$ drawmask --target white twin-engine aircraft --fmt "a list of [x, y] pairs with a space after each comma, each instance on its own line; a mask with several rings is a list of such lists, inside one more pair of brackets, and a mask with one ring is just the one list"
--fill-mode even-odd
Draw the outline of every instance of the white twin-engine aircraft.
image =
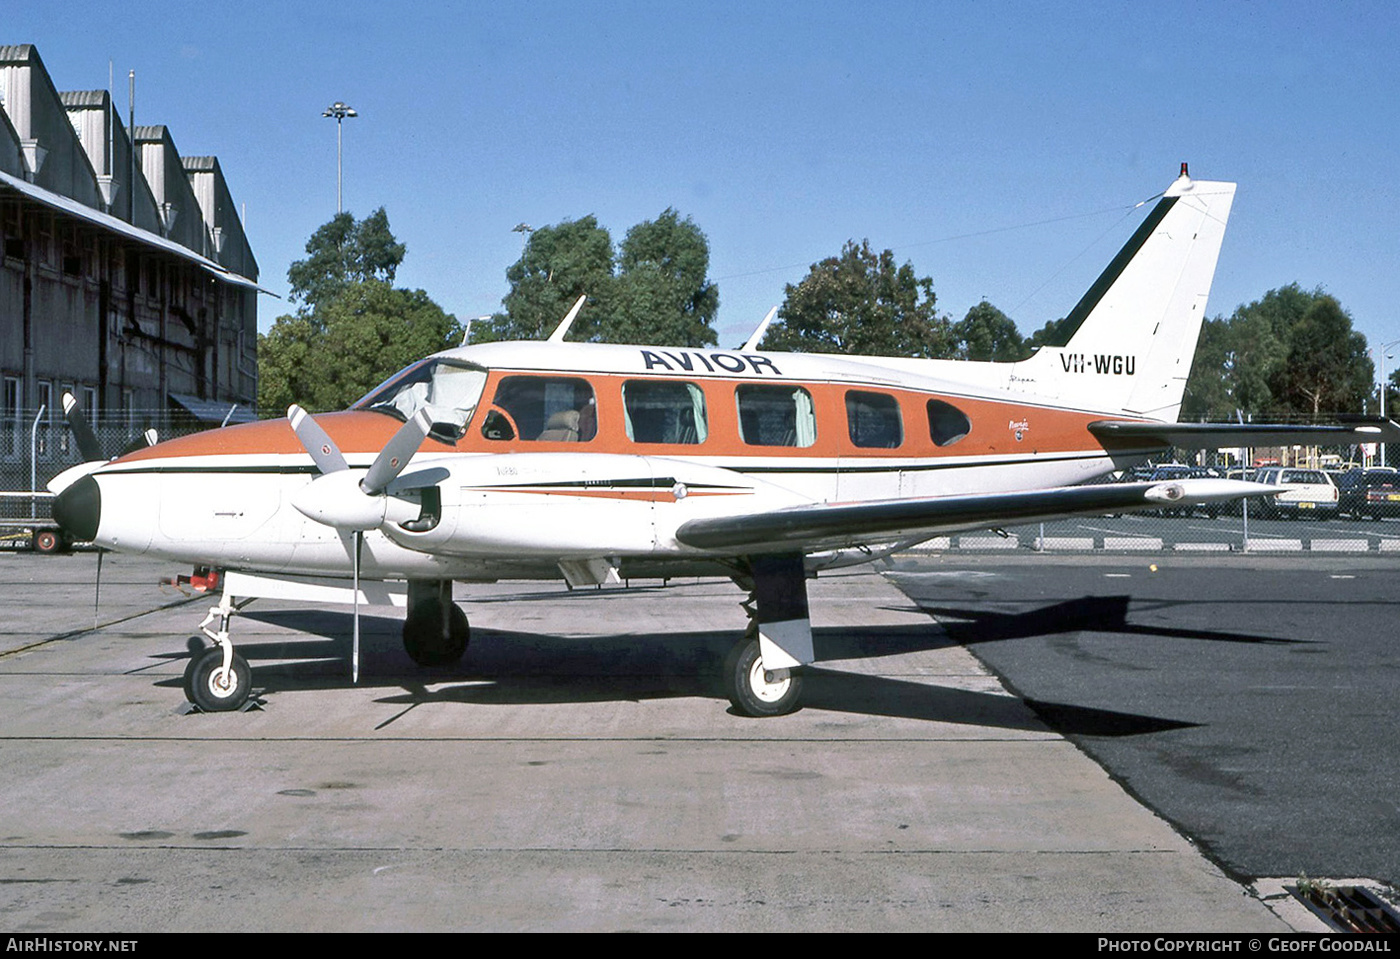
[[56, 518], [76, 539], [224, 571], [222, 599], [201, 625], [216, 646], [193, 658], [184, 680], [189, 699], [204, 710], [237, 709], [250, 696], [251, 670], [229, 641], [229, 619], [255, 597], [354, 604], [352, 675], [358, 681], [359, 603], [407, 605], [402, 640], [421, 665], [453, 664], [468, 645], [468, 618], [452, 601], [452, 581], [561, 578], [574, 587], [640, 576], [709, 573], [731, 577], [749, 596], [750, 626], [726, 660], [723, 682], [737, 712], [776, 716], [798, 707], [803, 666], [814, 661], [805, 581], [814, 571], [869, 561], [939, 534], [1070, 516], [1220, 501], [1278, 490], [1229, 480], [1081, 485], [1173, 447], [1207, 448], [1301, 441], [1340, 443], [1400, 438], [1395, 424], [1308, 428], [1175, 424], [1236, 185], [1192, 180], [1183, 171], [1067, 319], [1068, 341], [1013, 363], [763, 353], [754, 337], [738, 351], [562, 342], [568, 319], [547, 342], [493, 343], [444, 351], [406, 368], [344, 412], [312, 416], [294, 405], [283, 419], [216, 429], [74, 468], [54, 480]]

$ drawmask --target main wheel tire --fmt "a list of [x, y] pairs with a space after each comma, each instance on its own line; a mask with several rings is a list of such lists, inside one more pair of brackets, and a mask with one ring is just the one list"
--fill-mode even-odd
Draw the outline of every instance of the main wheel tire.
[[724, 669], [724, 679], [729, 700], [736, 711], [749, 717], [767, 717], [787, 714], [799, 708], [802, 684], [802, 676], [789, 670], [769, 671], [764, 669], [757, 636], [747, 636], [734, 646], [726, 658]]
[[33, 535], [33, 550], [38, 553], [45, 554], [53, 554], [62, 551], [63, 547], [62, 536], [56, 530], [38, 530]]
[[462, 658], [470, 642], [470, 628], [467, 616], [456, 604], [445, 604], [449, 612], [445, 637], [442, 623], [443, 603], [424, 603], [411, 610], [403, 626], [403, 639], [405, 650], [415, 663], [423, 667], [436, 667], [454, 664]]
[[245, 659], [239, 654], [233, 654], [231, 667], [226, 675], [223, 665], [223, 651], [217, 646], [200, 654], [185, 672], [185, 690], [188, 699], [202, 710], [210, 712], [232, 711], [240, 708], [247, 700], [251, 691], [251, 670]]

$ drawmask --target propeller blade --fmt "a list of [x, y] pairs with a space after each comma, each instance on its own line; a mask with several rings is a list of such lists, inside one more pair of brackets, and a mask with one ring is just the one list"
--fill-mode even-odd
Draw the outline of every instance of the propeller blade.
[[381, 494], [407, 465], [422, 443], [432, 426], [431, 418], [425, 410], [421, 410], [405, 422], [380, 452], [361, 481], [360, 488], [369, 495]]
[[80, 454], [86, 462], [105, 460], [102, 449], [78, 402], [71, 393], [65, 392], [62, 398], [62, 406], [70, 428], [73, 433]]
[[321, 473], [327, 474], [347, 470], [347, 464], [340, 450], [326, 432], [311, 415], [294, 403], [288, 409], [287, 414], [291, 427]]
[[158, 436], [157, 431], [153, 428], [149, 428], [137, 437], [133, 438], [123, 450], [121, 455], [123, 456], [141, 449], [156, 445], [158, 441]]
[[352, 684], [358, 684], [360, 641], [359, 603], [360, 583], [360, 556], [364, 532], [357, 529], [354, 533], [354, 546], [352, 562], [353, 572], [353, 591], [354, 595], [353, 614], [352, 657]]

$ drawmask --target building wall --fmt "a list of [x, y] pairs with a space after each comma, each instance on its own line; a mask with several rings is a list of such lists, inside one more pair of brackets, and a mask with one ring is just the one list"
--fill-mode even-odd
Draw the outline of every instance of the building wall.
[[[160, 125], [135, 130], [136, 180], [131, 182], [132, 144], [105, 91], [57, 92], [33, 46], [0, 46], [0, 171], [13, 179], [0, 181], [0, 461], [27, 453], [30, 424], [41, 401], [57, 428], [61, 392], [71, 390], [94, 419], [130, 417], [134, 428], [145, 410], [158, 417], [175, 409], [175, 394], [252, 408], [256, 399], [256, 263], [215, 157], [181, 158], [170, 130]], [[162, 202], [176, 211], [169, 230], [160, 217]], [[117, 186], [112, 203], [104, 202], [104, 177]]]

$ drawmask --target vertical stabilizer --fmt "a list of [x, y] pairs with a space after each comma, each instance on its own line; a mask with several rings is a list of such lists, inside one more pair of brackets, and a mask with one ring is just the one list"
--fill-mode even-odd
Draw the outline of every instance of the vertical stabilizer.
[[1140, 227], [1061, 324], [1058, 344], [1043, 346], [1032, 358], [1014, 365], [1011, 375], [1014, 386], [1074, 407], [1174, 421], [1177, 417], [1202, 323], [1236, 184], [1193, 180], [1183, 173], [1166, 191]]

